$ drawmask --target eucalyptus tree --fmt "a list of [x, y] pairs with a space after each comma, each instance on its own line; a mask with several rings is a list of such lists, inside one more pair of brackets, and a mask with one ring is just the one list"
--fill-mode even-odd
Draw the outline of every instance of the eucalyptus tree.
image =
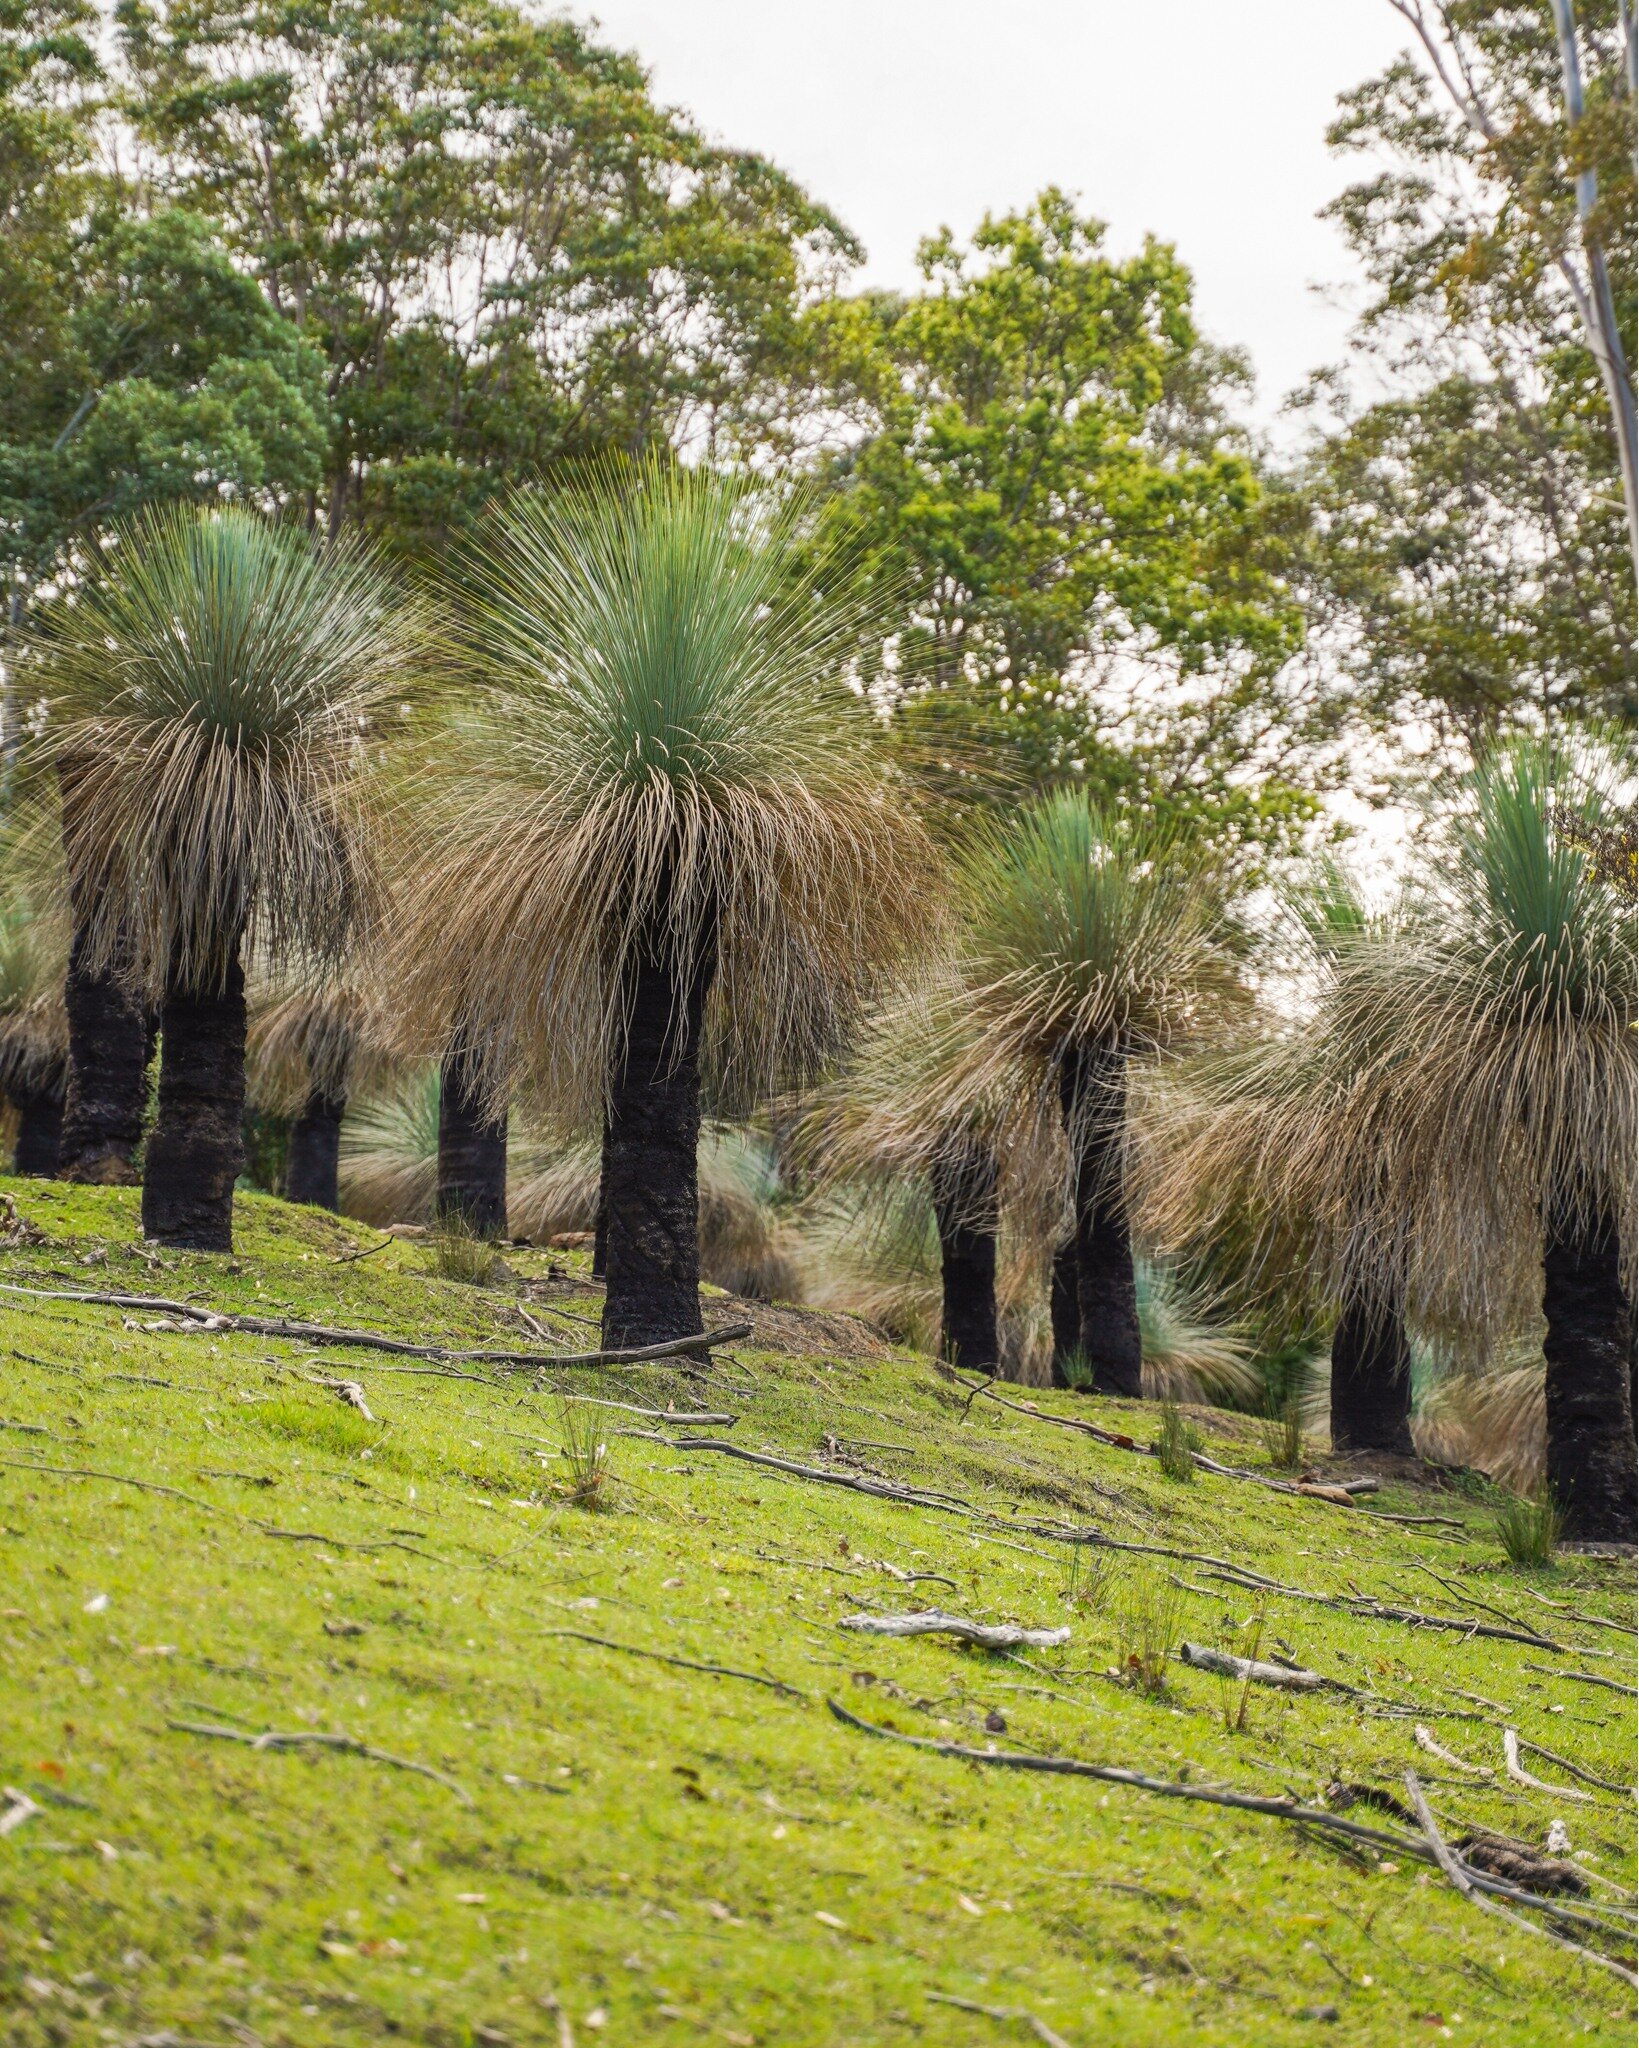
[[402, 951], [414, 981], [487, 1061], [496, 1108], [509, 1058], [527, 1062], [552, 1109], [573, 1129], [605, 1122], [606, 1342], [617, 1346], [699, 1331], [697, 1166], [702, 1062], [710, 1062], [718, 1102], [753, 1097], [827, 1053], [923, 902], [924, 834], [887, 764], [881, 725], [849, 680], [869, 601], [840, 562], [819, 582], [795, 570], [803, 500], [773, 497], [751, 482], [657, 462], [583, 474], [552, 495], [522, 492], [499, 509], [463, 566], [459, 596], [466, 659], [412, 795], [422, 823], [405, 876]]
[[80, 905], [88, 965], [129, 973], [159, 1009], [162, 1049], [156, 1120], [148, 1137], [141, 1211], [144, 1233], [158, 1242], [209, 1250], [231, 1249], [233, 1188], [242, 1160], [246, 1024], [244, 960], [248, 945], [272, 959], [335, 956], [371, 911], [378, 884], [363, 789], [372, 751], [392, 722], [418, 642], [418, 615], [363, 552], [318, 551], [303, 534], [238, 509], [167, 509], [120, 531], [87, 584], [43, 616], [35, 653], [47, 710], [43, 747], [48, 761], [73, 764], [78, 843], [105, 883], [94, 899]]
[[971, 990], [974, 1050], [967, 1067], [968, 1086], [1000, 1085], [1017, 1072], [1044, 1102], [1055, 1097], [1069, 1143], [1078, 1343], [1097, 1390], [1136, 1398], [1142, 1395], [1142, 1347], [1136, 1296], [1125, 1160], [1131, 1071], [1208, 1029], [1244, 1003], [1237, 938], [1216, 879], [1178, 833], [1141, 816], [1103, 809], [1078, 789], [1065, 788], [985, 831], [966, 864], [964, 968]]

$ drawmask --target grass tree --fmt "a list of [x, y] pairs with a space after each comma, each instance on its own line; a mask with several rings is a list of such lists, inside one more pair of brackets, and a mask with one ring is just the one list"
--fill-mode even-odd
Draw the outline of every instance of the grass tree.
[[20, 882], [15, 846], [0, 845], [0, 861], [9, 869], [5, 899], [0, 902], [0, 1099], [8, 1100], [16, 1118], [11, 1169], [20, 1174], [51, 1176], [57, 1172], [67, 1073], [67, 1035], [62, 1000], [63, 937], [55, 918]]
[[247, 1045], [250, 1094], [257, 1106], [290, 1119], [284, 1186], [287, 1200], [338, 1210], [341, 1125], [352, 1096], [380, 1088], [389, 1060], [374, 1003], [344, 974], [313, 986], [252, 988]]
[[1136, 815], [1103, 809], [1073, 787], [1047, 796], [984, 835], [965, 868], [969, 924], [964, 971], [973, 989], [971, 1011], [975, 1040], [968, 1085], [1003, 1085], [1010, 1074], [1023, 1074], [1043, 1099], [1056, 1098], [1070, 1147], [1077, 1345], [1097, 1390], [1136, 1398], [1142, 1395], [1142, 1346], [1136, 1294], [1125, 1163], [1130, 1070], [1207, 1028], [1242, 1000], [1235, 945], [1221, 894], [1209, 871], [1171, 830]]
[[1407, 1204], [1393, 1160], [1396, 1125], [1382, 1115], [1382, 1098], [1408, 1048], [1387, 1046], [1357, 997], [1375, 962], [1397, 943], [1399, 912], [1368, 913], [1356, 886], [1340, 866], [1326, 861], [1287, 894], [1286, 964], [1305, 996], [1305, 1007], [1204, 1051], [1155, 1091], [1145, 1111], [1144, 1210], [1157, 1237], [1228, 1264], [1259, 1312], [1288, 1327], [1331, 1320], [1330, 1429], [1334, 1449], [1410, 1454], [1412, 1389], [1406, 1307], [1421, 1207]]
[[[1029, 1101], [1014, 1075], [976, 1095], [965, 1084], [975, 1053], [969, 995], [958, 971], [946, 966], [901, 989], [873, 1013], [845, 1069], [821, 1090], [801, 1129], [801, 1148], [817, 1170], [822, 1194], [839, 1188], [884, 1197], [906, 1182], [922, 1185], [931, 1201], [939, 1249], [941, 1352], [957, 1365], [993, 1371], [1001, 1361], [997, 1291], [998, 1248], [1004, 1177], [1030, 1148], [1034, 1122]], [[882, 1235], [885, 1249], [896, 1241], [890, 1231]]]
[[1636, 1517], [1633, 1300], [1631, 1286], [1636, 1100], [1634, 1033], [1639, 1020], [1631, 829], [1622, 800], [1623, 761], [1592, 739], [1573, 746], [1522, 738], [1481, 762], [1429, 871], [1423, 911], [1396, 946], [1376, 950], [1342, 992], [1382, 1051], [1364, 1079], [1375, 1098], [1367, 1111], [1390, 1133], [1397, 1206], [1420, 1215], [1425, 1260], [1438, 1272], [1451, 1317], [1476, 1328], [1517, 1310], [1506, 1278], [1528, 1245], [1545, 1323], [1547, 1475], [1575, 1537], [1632, 1541]]
[[415, 798], [423, 821], [406, 895], [405, 955], [427, 1001], [442, 999], [475, 1062], [487, 1059], [494, 1107], [507, 1056], [524, 1060], [565, 1124], [589, 1130], [605, 1119], [606, 1342], [639, 1343], [699, 1331], [697, 1158], [702, 1063], [711, 1063], [719, 1102], [748, 1098], [836, 1045], [841, 1024], [872, 984], [884, 951], [899, 945], [923, 896], [923, 837], [886, 765], [881, 725], [849, 682], [850, 657], [872, 615], [860, 581], [839, 561], [798, 575], [795, 546], [805, 509], [745, 482], [660, 464], [585, 475], [554, 494], [520, 493], [499, 509], [464, 566], [461, 597], [467, 659]]
[[337, 955], [370, 906], [376, 883], [361, 788], [371, 749], [390, 717], [416, 643], [416, 616], [363, 553], [322, 552], [303, 535], [235, 508], [157, 512], [114, 536], [89, 582], [45, 617], [37, 646], [48, 706], [45, 746], [58, 765], [73, 764], [76, 851], [101, 886], [75, 904], [86, 969], [119, 972], [159, 1009], [162, 1050], [156, 1119], [147, 1141], [142, 1207], [144, 1233], [159, 1242], [213, 1251], [231, 1248], [233, 1187], [242, 1162], [246, 1023], [244, 957], [251, 942], [272, 961]]

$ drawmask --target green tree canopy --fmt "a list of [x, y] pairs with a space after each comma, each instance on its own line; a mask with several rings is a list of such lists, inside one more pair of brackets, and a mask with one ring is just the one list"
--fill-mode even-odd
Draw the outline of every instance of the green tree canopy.
[[1634, 358], [1634, 112], [1618, 11], [1612, 0], [1588, 0], [1576, 9], [1576, 43], [1586, 109], [1572, 128], [1552, 7], [1466, 0], [1427, 11], [1406, 0], [1435, 75], [1407, 55], [1344, 97], [1329, 139], [1338, 150], [1365, 153], [1372, 167], [1327, 209], [1362, 265], [1368, 286], [1356, 347], [1393, 396], [1361, 406], [1334, 372], [1307, 394], [1319, 429], [1301, 480], [1312, 522], [1305, 595], [1369, 713], [1386, 726], [1411, 714], [1475, 744], [1504, 725], [1550, 717], [1632, 717], [1634, 587], [1613, 403], [1587, 313], [1603, 273], [1628, 366]]
[[922, 292], [835, 302], [817, 311], [838, 405], [863, 433], [828, 465], [834, 495], [827, 522], [914, 594], [906, 628], [875, 675], [909, 733], [986, 753], [1030, 785], [1082, 778], [1108, 793], [1252, 843], [1280, 840], [1313, 813], [1313, 790], [1258, 740], [1312, 720], [1313, 706], [1284, 701], [1302, 620], [1266, 565], [1263, 493], [1256, 465], [1228, 424], [1224, 406], [1245, 371], [1202, 339], [1192, 319], [1190, 276], [1168, 247], [1152, 242], [1126, 261], [1106, 253], [1103, 227], [1051, 189], [1021, 213], [986, 219], [967, 248], [945, 232], [922, 245]]
[[296, 0], [276, 6], [238, 0], [126, 0], [119, 13], [133, 120], [160, 158], [159, 180], [179, 203], [207, 208], [273, 307], [323, 353], [335, 427], [311, 509], [333, 532], [360, 518], [400, 546], [438, 548], [501, 485], [570, 457], [670, 440], [712, 449], [747, 430], [801, 338], [804, 291], [857, 249], [838, 222], [763, 158], [711, 146], [684, 117], [655, 103], [642, 67], [561, 18], [539, 21], [498, 0]]

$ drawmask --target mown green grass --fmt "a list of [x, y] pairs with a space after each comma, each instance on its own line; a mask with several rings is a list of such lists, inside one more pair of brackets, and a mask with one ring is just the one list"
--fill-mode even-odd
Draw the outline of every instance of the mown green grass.
[[[1539, 1841], [1557, 1814], [1593, 1872], [1634, 1883], [1633, 1808], [1462, 1781], [1414, 1746], [1411, 1719], [1371, 1717], [1349, 1696], [1252, 1697], [1244, 1733], [1218, 1681], [1174, 1666], [1154, 1699], [1106, 1675], [1146, 1603], [1169, 1594], [1196, 1639], [1250, 1618], [1249, 1597], [1180, 1567], [1076, 1553], [1017, 1525], [1060, 1520], [1233, 1559], [1288, 1583], [1476, 1614], [1481, 1601], [1559, 1637], [1563, 1655], [1270, 1602], [1263, 1645], [1415, 1709], [1448, 1748], [1500, 1770], [1503, 1724], [1616, 1780], [1633, 1775], [1633, 1701], [1528, 1669], [1570, 1666], [1632, 1680], [1631, 1638], [1555, 1615], [1534, 1594], [1632, 1625], [1631, 1569], [1580, 1558], [1531, 1576], [1505, 1565], [1484, 1502], [1393, 1488], [1378, 1507], [1458, 1516], [1466, 1541], [1200, 1474], [1185, 1487], [1143, 1461], [963, 1395], [928, 1362], [814, 1321], [796, 1349], [744, 1345], [706, 1385], [662, 1369], [577, 1375], [570, 1384], [615, 1400], [735, 1410], [734, 1442], [825, 1463], [828, 1439], [875, 1471], [984, 1504], [1004, 1525], [881, 1502], [617, 1431], [651, 1425], [609, 1408], [610, 1511], [590, 1514], [556, 1493], [559, 1403], [537, 1386], [389, 1372], [380, 1358], [228, 1333], [149, 1331], [121, 1310], [0, 1296], [0, 1767], [45, 1810], [0, 1839], [0, 2031], [8, 2042], [432, 2043], [1006, 2044], [1030, 2029], [929, 2001], [933, 1991], [1036, 2015], [1072, 2045], [1631, 2041], [1633, 2006], [1620, 1982], [1482, 1915], [1415, 1863], [1363, 1867], [1273, 1821], [1071, 1780], [1015, 1776], [868, 1739], [832, 1720], [826, 1697], [897, 1729], [1312, 1796], [1333, 1775], [1394, 1790], [1415, 1765], [1453, 1831], [1477, 1823]], [[515, 1279], [481, 1289], [437, 1278], [425, 1248], [402, 1244], [341, 1264], [369, 1235], [265, 1199], [245, 1198], [234, 1259], [139, 1255], [133, 1194], [3, 1182], [48, 1241], [0, 1252], [0, 1280], [143, 1291], [459, 1341], [524, 1342]], [[926, 1605], [1073, 1629], [1069, 1645], [1018, 1661], [840, 1632], [843, 1614]], [[339, 1751], [259, 1751], [169, 1728], [177, 1718], [253, 1731], [339, 1731], [457, 1779], [474, 1804], [432, 1779]], [[573, 1316], [597, 1314], [577, 1258], [524, 1252], [508, 1261]], [[805, 1697], [619, 1654], [565, 1629], [782, 1679]], [[1042, 1402], [1147, 1433], [1154, 1419], [1080, 1396]], [[45, 1472], [47, 1465], [130, 1476], [190, 1497]], [[361, 1381], [374, 1423], [311, 1379]]]

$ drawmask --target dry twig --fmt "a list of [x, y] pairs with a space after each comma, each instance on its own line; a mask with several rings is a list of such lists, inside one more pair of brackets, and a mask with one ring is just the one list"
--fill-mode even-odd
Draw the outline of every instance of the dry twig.
[[233, 1741], [259, 1751], [300, 1747], [324, 1747], [346, 1752], [429, 1778], [445, 1786], [469, 1809], [475, 1803], [469, 1793], [454, 1779], [432, 1767], [391, 1754], [344, 1733], [292, 1732], [267, 1731], [256, 1735], [218, 1725], [168, 1718], [166, 1725], [174, 1730], [214, 1739]]
[[861, 1633], [903, 1638], [937, 1634], [950, 1636], [988, 1650], [1014, 1649], [1020, 1647], [1057, 1647], [1070, 1640], [1070, 1627], [1032, 1629], [1015, 1624], [985, 1625], [934, 1610], [900, 1615], [855, 1614], [842, 1618], [836, 1626]]

